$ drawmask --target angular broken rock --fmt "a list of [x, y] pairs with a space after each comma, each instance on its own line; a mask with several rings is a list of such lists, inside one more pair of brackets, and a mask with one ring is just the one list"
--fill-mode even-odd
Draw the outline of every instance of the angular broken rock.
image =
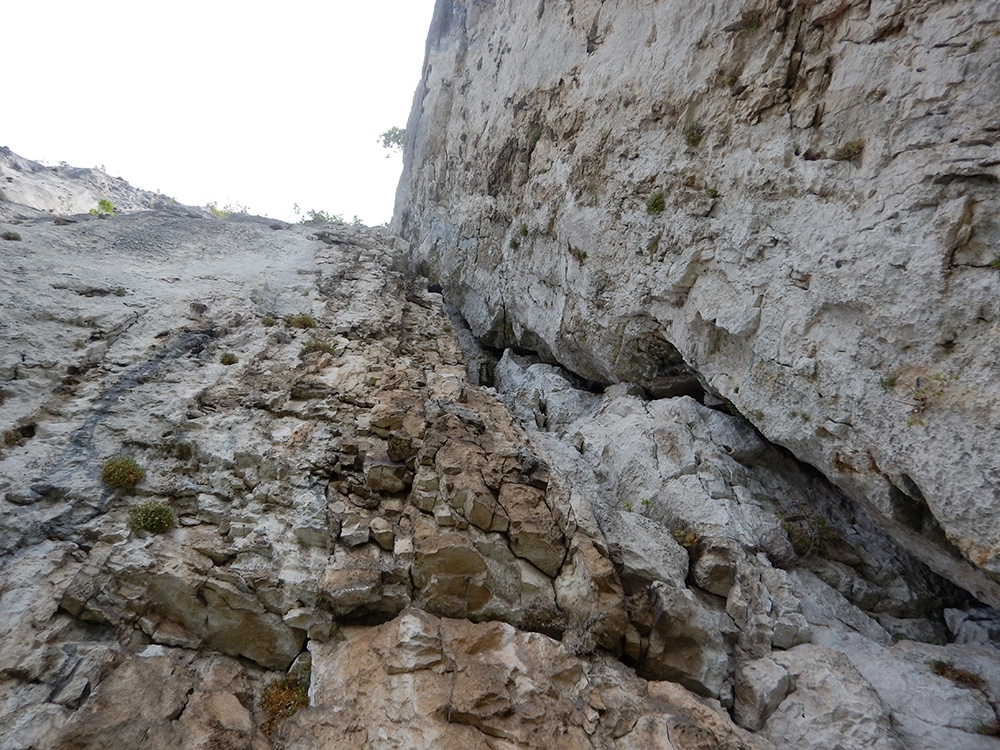
[[690, 590], [660, 582], [650, 586], [649, 593], [651, 600], [651, 628], [648, 651], [645, 659], [638, 667], [639, 674], [649, 679], [665, 679], [677, 682], [702, 695], [718, 698], [729, 670], [729, 661], [719, 622], [721, 612], [708, 609]]
[[737, 668], [734, 689], [734, 720], [740, 725], [752, 731], [759, 731], [767, 719], [791, 690], [792, 684], [786, 670], [770, 659], [765, 658], [744, 663]]

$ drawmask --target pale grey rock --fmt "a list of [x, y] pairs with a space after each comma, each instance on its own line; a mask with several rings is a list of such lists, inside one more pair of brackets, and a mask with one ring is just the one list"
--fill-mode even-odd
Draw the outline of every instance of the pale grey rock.
[[97, 209], [99, 200], [111, 200], [117, 213], [170, 207], [173, 202], [168, 196], [134, 188], [120, 177], [112, 177], [101, 167], [88, 168], [72, 167], [65, 163], [50, 166], [19, 156], [6, 147], [0, 148], [0, 203], [6, 202], [21, 214], [27, 209], [54, 215], [64, 219], [73, 214], [84, 214]]
[[726, 538], [713, 537], [702, 541], [699, 552], [692, 566], [692, 576], [695, 583], [702, 589], [724, 597], [728, 595], [735, 581], [737, 563], [745, 559], [746, 555], [740, 544]]
[[801, 645], [789, 651], [773, 653], [771, 660], [786, 670], [793, 689], [766, 721], [761, 732], [780, 748], [815, 746], [835, 748], [842, 750], [873, 748], [880, 750], [902, 750], [906, 748], [894, 728], [890, 711], [873, 688], [862, 677], [844, 654], [814, 645]]
[[770, 659], [764, 658], [743, 663], [736, 670], [734, 690], [734, 720], [740, 725], [752, 731], [759, 731], [765, 722], [792, 689], [792, 683], [786, 670]]
[[790, 574], [798, 595], [803, 616], [812, 624], [854, 630], [875, 642], [882, 645], [889, 645], [892, 640], [891, 635], [874, 619], [867, 615], [837, 592], [826, 585], [813, 574], [805, 570], [793, 570]]
[[[766, 747], [768, 743], [733, 727], [726, 713], [735, 700], [731, 676], [750, 655], [772, 658], [823, 628], [885, 638], [870, 622], [930, 621], [954, 593], [907, 558], [819, 479], [767, 444], [745, 422], [686, 398], [645, 399], [692, 386], [692, 377], [667, 349], [649, 349], [664, 365], [645, 388], [619, 382], [598, 398], [548, 363], [528, 366], [541, 396], [523, 431], [492, 392], [472, 386], [439, 298], [401, 274], [405, 245], [382, 232], [355, 227], [273, 228], [251, 217], [213, 218], [154, 212], [60, 225], [36, 216], [19, 225], [24, 239], [0, 286], [17, 315], [0, 318], [3, 410], [25, 440], [0, 453], [0, 547], [0, 732], [47, 746], [130, 745], [140, 730], [148, 747], [258, 747], [262, 688], [285, 672], [302, 677], [309, 661], [313, 707], [287, 725], [286, 746], [320, 747], [347, 742], [344, 725], [359, 726], [357, 746], [472, 747], [485, 743], [560, 747], [673, 746]], [[148, 471], [133, 495], [111, 491], [99, 481], [101, 460], [120, 451], [134, 455]], [[127, 509], [144, 498], [169, 503], [179, 526], [159, 536], [129, 530]], [[967, 668], [989, 673], [989, 651], [947, 655]], [[721, 547], [728, 551], [687, 582], [688, 561]], [[715, 698], [696, 698], [679, 684], [638, 678], [619, 658], [648, 675], [667, 676]], [[135, 689], [136, 673], [161, 681], [149, 696], [118, 695]], [[818, 721], [838, 700], [827, 694], [802, 721]], [[311, 314], [318, 327], [297, 329], [289, 318]], [[303, 352], [314, 337], [332, 351]], [[239, 355], [235, 366], [218, 362], [226, 350]], [[524, 722], [524, 706], [538, 707], [536, 718]]]
[[810, 624], [803, 614], [796, 612], [786, 612], [773, 621], [771, 636], [771, 643], [774, 648], [781, 649], [788, 649], [798, 645], [810, 642], [812, 638], [812, 629]]
[[995, 1], [763, 6], [746, 0], [704, 4], [598, 2], [487, 4], [456, 0], [440, 3], [409, 123], [393, 227], [415, 247], [413, 266], [441, 287], [477, 336], [497, 348], [518, 347], [600, 383], [635, 382], [657, 395], [694, 394], [692, 367], [713, 393], [729, 401], [772, 441], [783, 445], [877, 515], [902, 545], [985, 603], [1000, 608], [1000, 497], [994, 485], [1000, 459], [995, 370], [1000, 276], [990, 267], [1000, 241], [993, 113], [998, 95]]
[[609, 543], [617, 545], [619, 552], [620, 575], [627, 590], [631, 592], [658, 581], [667, 582], [674, 586], [683, 588], [687, 577], [689, 564], [688, 553], [671, 535], [665, 534], [662, 526], [636, 513], [625, 512], [607, 520], [604, 526], [605, 535]]
[[566, 431], [576, 421], [593, 413], [597, 408], [601, 400], [600, 396], [583, 390], [571, 381], [565, 371], [552, 365], [537, 362], [527, 357], [520, 356], [508, 349], [503, 354], [494, 371], [495, 388], [506, 396], [512, 407], [512, 413], [523, 421], [533, 421], [537, 428], [560, 433]]
[[54, 747], [66, 723], [72, 715], [71, 711], [61, 705], [43, 702], [39, 700], [13, 710], [6, 710], [0, 720], [0, 743], [10, 748]]
[[1000, 642], [1000, 618], [995, 611], [983, 608], [978, 608], [971, 611], [952, 609], [945, 609], [944, 616], [947, 627], [956, 643], [977, 643], [986, 644]]
[[[819, 628], [815, 642], [844, 654], [892, 712], [893, 725], [906, 747], [921, 750], [946, 747], [979, 748], [995, 747], [997, 739], [980, 734], [994, 726], [996, 719], [990, 702], [1000, 686], [1000, 662], [991, 648], [985, 653], [980, 646], [955, 644], [942, 647], [902, 640], [889, 648], [849, 631]], [[958, 684], [934, 673], [933, 664], [937, 660], [965, 670], [982, 680], [982, 689]]]

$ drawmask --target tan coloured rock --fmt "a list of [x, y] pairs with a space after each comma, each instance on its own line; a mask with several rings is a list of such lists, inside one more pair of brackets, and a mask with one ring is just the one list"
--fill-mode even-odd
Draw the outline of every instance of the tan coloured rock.
[[[614, 660], [582, 661], [556, 642], [540, 634], [519, 632], [507, 624], [440, 619], [424, 613], [406, 612], [395, 620], [373, 629], [349, 628], [344, 633], [346, 640], [335, 646], [313, 646], [314, 662], [324, 666], [313, 674], [313, 708], [300, 712], [282, 726], [280, 738], [286, 748], [320, 747], [332, 743], [345, 748], [404, 745], [411, 748], [512, 747], [595, 748], [601, 747], [726, 748], [769, 748], [733, 725], [723, 711], [698, 702], [676, 685], [635, 689], [644, 683]], [[389, 720], [372, 722], [373, 709], [388, 712]], [[644, 745], [654, 736], [659, 744]]]
[[570, 558], [555, 582], [556, 599], [561, 609], [569, 613], [567, 640], [568, 647], [579, 653], [590, 653], [598, 645], [610, 650], [617, 650], [627, 627], [627, 616], [622, 588], [611, 561], [600, 554], [591, 541], [579, 540], [573, 545]]
[[374, 462], [365, 466], [365, 478], [369, 489], [375, 492], [397, 493], [405, 490], [407, 486], [406, 477], [406, 468], [402, 464], [386, 462]]
[[509, 534], [513, 553], [531, 562], [543, 572], [552, 577], [557, 576], [566, 554], [565, 541], [561, 531], [545, 501], [545, 491], [522, 484], [503, 483], [500, 488], [498, 502], [511, 519]]
[[128, 659], [109, 674], [86, 704], [68, 721], [53, 748], [95, 748], [139, 746], [162, 749], [181, 746], [205, 750], [230, 745], [265, 750], [271, 745], [256, 726], [251, 714], [230, 689], [240, 689], [239, 667], [233, 663], [212, 664], [193, 669], [186, 665], [184, 656], [166, 653], [162, 655]]

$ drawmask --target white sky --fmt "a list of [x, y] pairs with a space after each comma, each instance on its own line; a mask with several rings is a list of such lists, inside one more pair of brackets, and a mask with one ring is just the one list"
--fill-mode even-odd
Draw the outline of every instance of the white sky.
[[0, 17], [0, 62], [7, 71], [0, 126], [0, 144], [27, 158], [87, 167], [104, 165], [108, 172], [144, 189], [160, 191], [190, 205], [241, 203], [253, 212], [291, 220], [293, 204], [378, 224], [389, 220], [402, 161], [398, 153], [387, 159], [377, 137], [391, 126], [404, 127], [419, 79], [434, 0], [287, 0], [277, 3], [217, 0], [96, 4], [79, 0], [26, 0], [4, 4]]

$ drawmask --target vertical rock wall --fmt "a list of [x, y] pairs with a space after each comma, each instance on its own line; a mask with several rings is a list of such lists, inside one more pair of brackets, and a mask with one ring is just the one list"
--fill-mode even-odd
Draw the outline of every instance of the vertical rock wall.
[[1000, 257], [998, 129], [1000, 3], [991, 1], [719, 0], [708, 2], [609, 0], [439, 0], [428, 41], [424, 74], [411, 113], [394, 226], [415, 248], [415, 262], [458, 306], [476, 334], [491, 344], [529, 348], [591, 380], [639, 382], [655, 395], [674, 395], [677, 374], [692, 366], [712, 392], [730, 401], [767, 436], [821, 470], [851, 496], [872, 508], [897, 538], [940, 572], [992, 605], [1000, 605], [1000, 474], [996, 364], [1000, 350]]

